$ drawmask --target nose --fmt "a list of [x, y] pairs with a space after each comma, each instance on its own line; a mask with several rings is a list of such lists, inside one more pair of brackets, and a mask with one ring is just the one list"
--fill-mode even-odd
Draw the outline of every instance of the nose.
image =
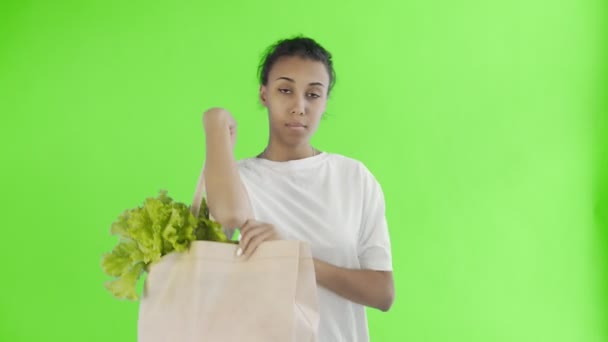
[[305, 111], [305, 102], [303, 99], [297, 98], [299, 99], [296, 99], [291, 111], [291, 114], [302, 115], [304, 115]]

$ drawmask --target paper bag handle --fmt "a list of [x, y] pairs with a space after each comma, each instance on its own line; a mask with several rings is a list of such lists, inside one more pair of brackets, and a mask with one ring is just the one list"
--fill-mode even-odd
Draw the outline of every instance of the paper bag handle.
[[[198, 219], [200, 213], [200, 209], [206, 189], [205, 186], [205, 182], [204, 175], [205, 165], [203, 165], [203, 168], [200, 174], [192, 203], [191, 209], [191, 213]], [[211, 215], [209, 212], [210, 217], [211, 219]]]

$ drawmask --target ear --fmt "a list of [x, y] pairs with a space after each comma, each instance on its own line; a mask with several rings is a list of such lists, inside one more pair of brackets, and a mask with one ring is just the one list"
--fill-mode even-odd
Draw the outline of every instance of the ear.
[[267, 90], [266, 86], [262, 85], [261, 84], [259, 93], [259, 97], [261, 104], [265, 107], [267, 107]]

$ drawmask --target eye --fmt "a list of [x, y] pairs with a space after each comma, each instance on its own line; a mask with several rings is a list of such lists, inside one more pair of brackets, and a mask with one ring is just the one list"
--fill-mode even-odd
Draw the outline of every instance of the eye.
[[288, 89], [284, 88], [279, 88], [279, 92], [286, 94], [292, 92]]
[[320, 95], [315, 93], [309, 93], [308, 95], [313, 98], [315, 98], [315, 99], [320, 97]]

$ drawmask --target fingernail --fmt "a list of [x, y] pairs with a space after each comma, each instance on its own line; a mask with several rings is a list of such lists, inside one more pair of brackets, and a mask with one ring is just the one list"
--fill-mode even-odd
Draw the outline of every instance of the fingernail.
[[239, 247], [236, 252], [236, 256], [239, 257], [241, 256], [243, 251], [241, 251], [243, 250]]

